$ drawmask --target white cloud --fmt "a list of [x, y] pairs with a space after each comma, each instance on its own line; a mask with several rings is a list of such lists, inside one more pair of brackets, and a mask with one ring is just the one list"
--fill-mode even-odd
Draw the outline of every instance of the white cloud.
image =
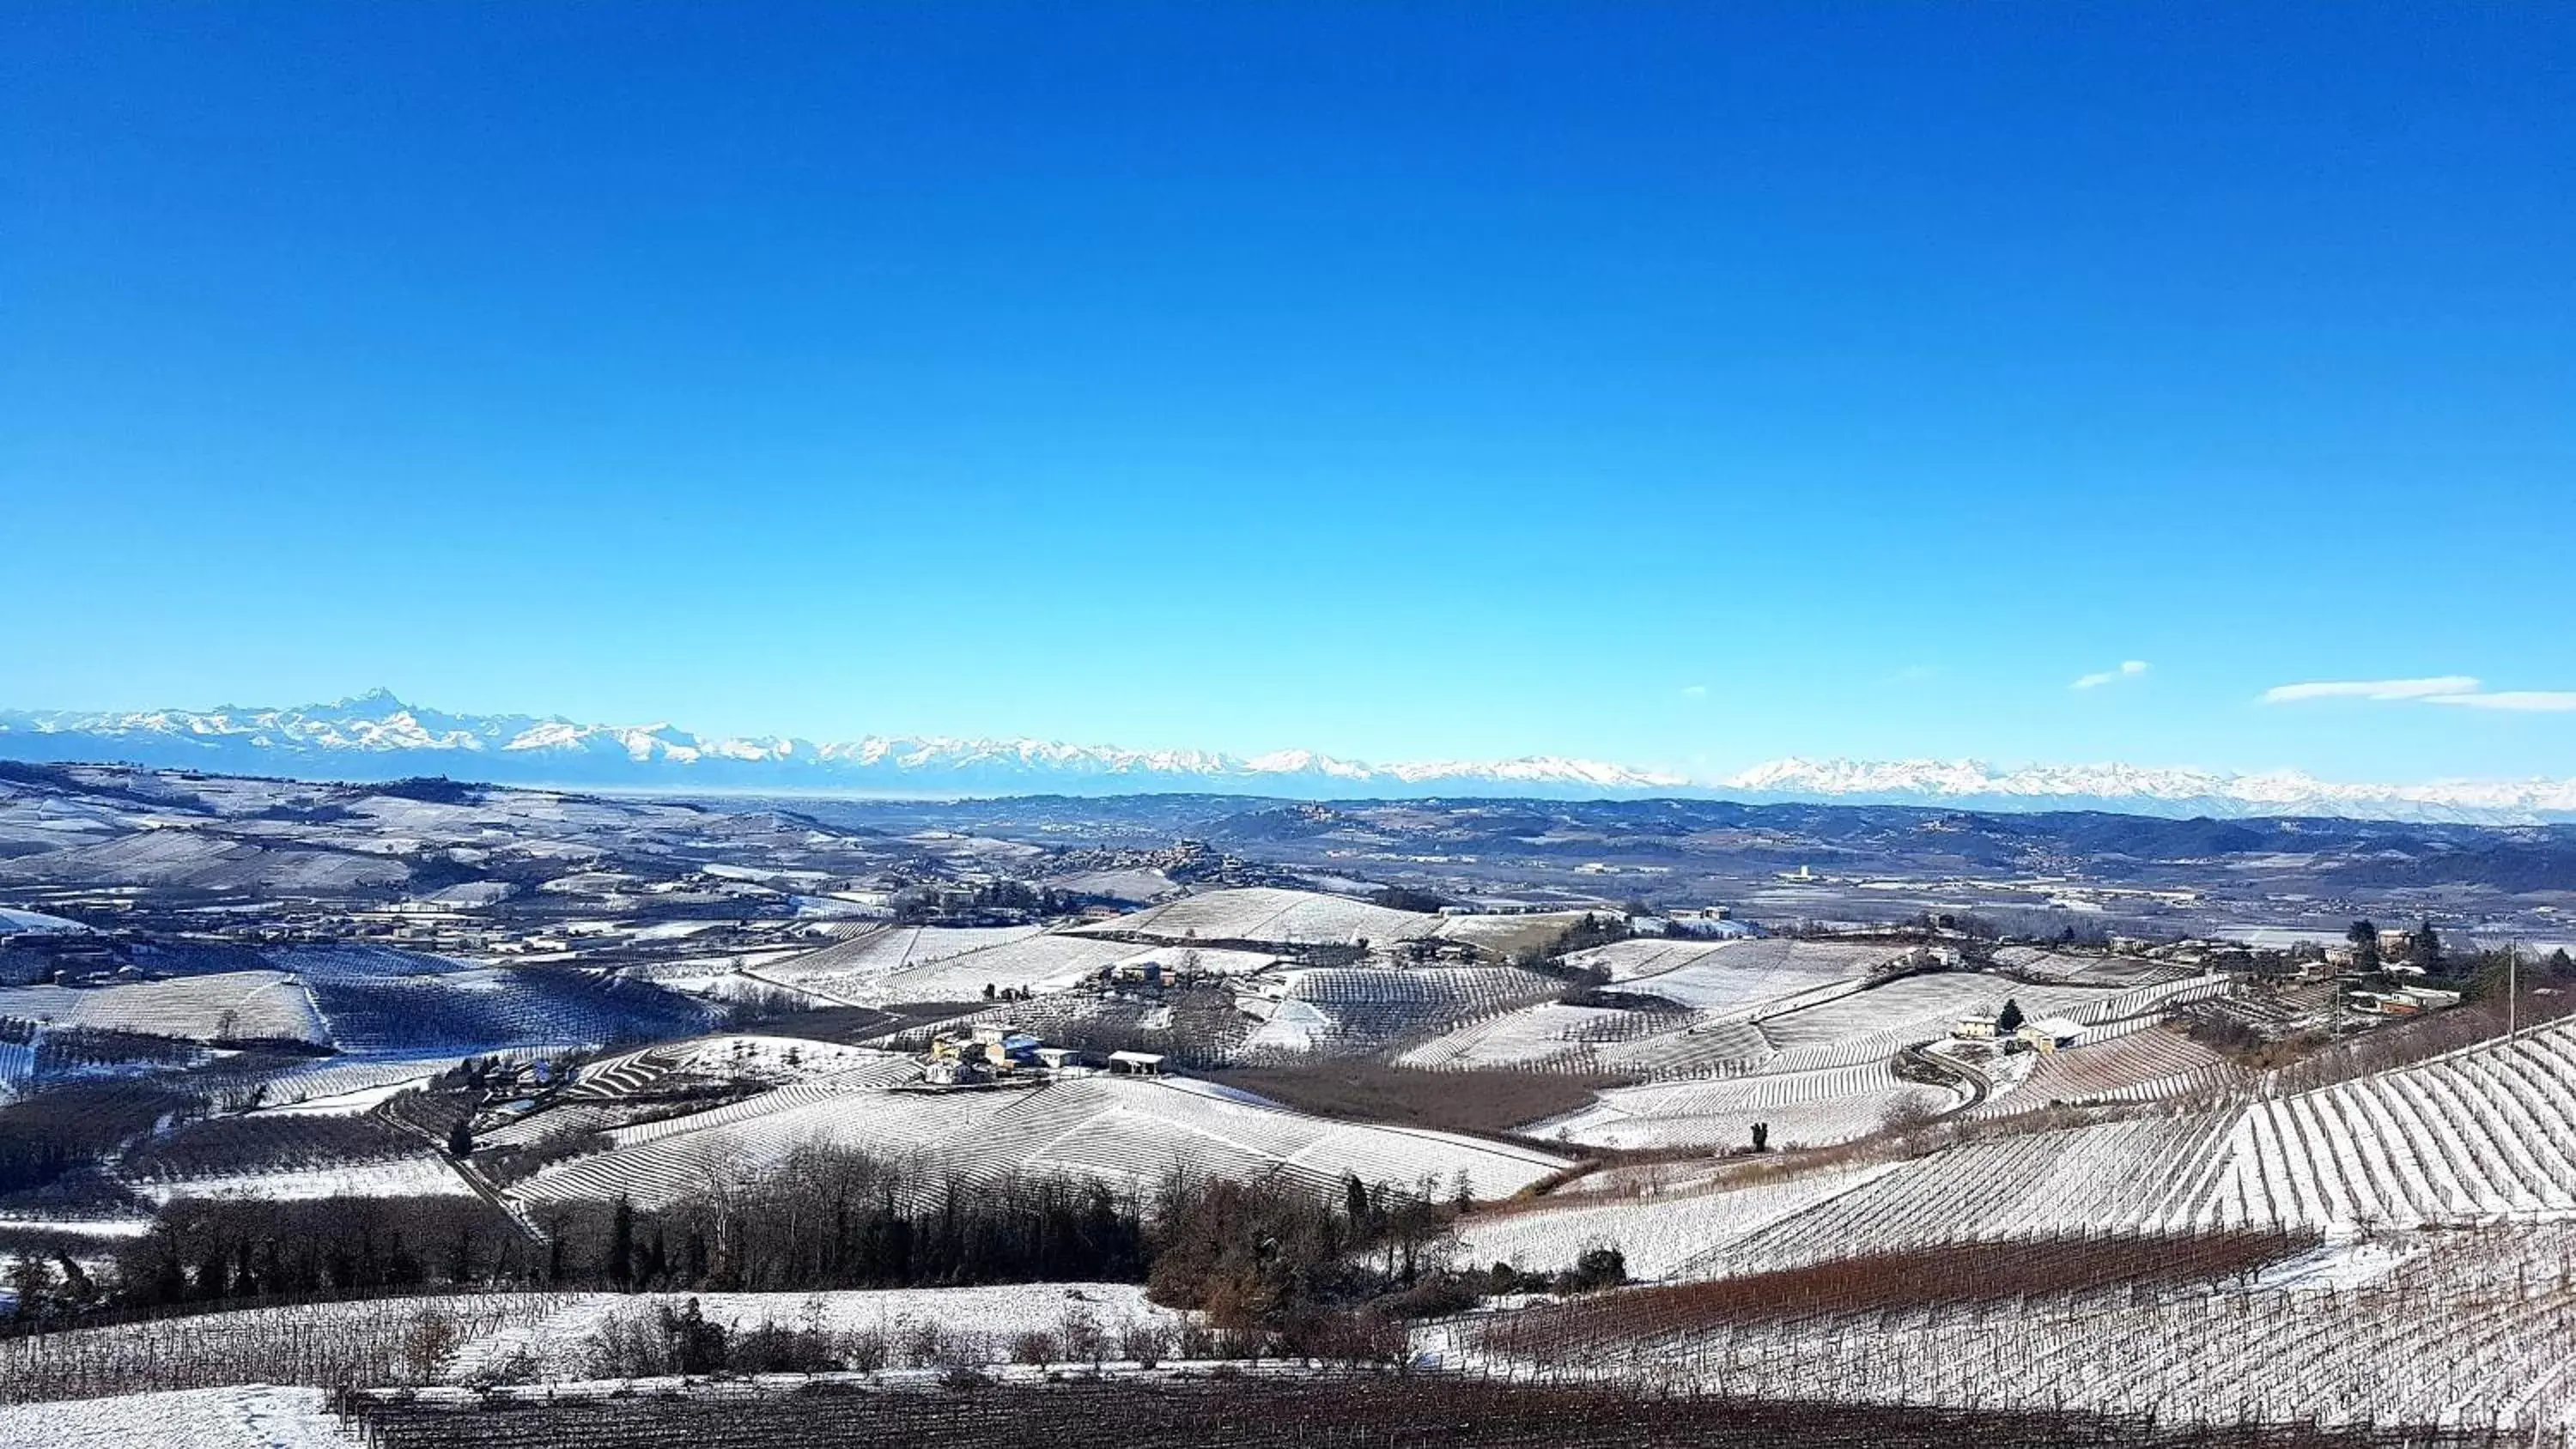
[[1683, 687], [1680, 692], [1685, 698], [1696, 699], [1705, 698], [1709, 692], [1708, 686], [1701, 684], [1694, 684]]
[[2310, 682], [2276, 686], [2265, 691], [2260, 701], [2271, 704], [2290, 703], [2323, 699], [2358, 699], [2380, 701], [2443, 699], [2474, 695], [2482, 682], [2470, 676], [2442, 676], [2425, 678]]
[[2525, 712], [2576, 712], [2576, 691], [2499, 691], [2490, 693], [2468, 692], [2425, 696], [2422, 702], [2482, 709]]
[[2326, 699], [2355, 699], [2383, 702], [2407, 702], [2513, 712], [2576, 712], [2576, 691], [2556, 690], [2486, 691], [2478, 678], [2467, 676], [2444, 676], [2410, 679], [2314, 682], [2277, 686], [2267, 690], [2259, 698], [2266, 704], [2290, 703]]
[[2114, 669], [2085, 674], [2073, 681], [2071, 688], [2078, 690], [2088, 690], [2115, 682], [2121, 679], [2145, 674], [2151, 668], [2147, 662], [2139, 660], [2126, 660]]

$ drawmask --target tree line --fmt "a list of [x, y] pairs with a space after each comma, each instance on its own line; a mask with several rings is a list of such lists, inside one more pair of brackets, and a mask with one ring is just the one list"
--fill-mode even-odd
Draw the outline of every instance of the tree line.
[[[537, 1239], [476, 1198], [338, 1199], [306, 1202], [172, 1201], [147, 1233], [120, 1248], [110, 1281], [70, 1287], [30, 1268], [21, 1315], [34, 1317], [319, 1296], [360, 1297], [452, 1287], [684, 1292], [923, 1288], [1023, 1282], [1140, 1282], [1158, 1304], [1200, 1312], [1209, 1328], [1259, 1350], [1370, 1357], [1400, 1340], [1402, 1320], [1464, 1308], [1486, 1292], [1523, 1290], [1535, 1279], [1452, 1268], [1450, 1224], [1464, 1204], [1427, 1181], [1408, 1190], [1347, 1177], [1331, 1188], [1283, 1176], [1248, 1182], [1174, 1174], [1133, 1192], [1081, 1177], [936, 1174], [846, 1148], [809, 1144], [766, 1171], [709, 1181], [669, 1201], [645, 1206], [626, 1199], [540, 1207]], [[1566, 1280], [1571, 1287], [1603, 1286], [1625, 1275], [1594, 1262]]]

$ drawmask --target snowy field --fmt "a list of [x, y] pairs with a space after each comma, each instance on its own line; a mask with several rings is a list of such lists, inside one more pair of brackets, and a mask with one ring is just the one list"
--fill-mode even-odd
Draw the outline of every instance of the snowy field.
[[271, 1172], [134, 1180], [127, 1184], [134, 1192], [158, 1206], [179, 1198], [297, 1201], [352, 1197], [466, 1196], [471, 1192], [448, 1161], [426, 1150], [420, 1155], [381, 1161], [318, 1166]]
[[[1469, 945], [1506, 959], [1525, 949], [1548, 947], [1594, 913], [1580, 910], [1478, 915], [1446, 917], [1436, 930], [1437, 938]], [[1604, 914], [1616, 915], [1615, 910], [1605, 908]]]
[[1386, 908], [1340, 896], [1270, 887], [1213, 890], [1077, 929], [1081, 933], [1135, 936], [1161, 940], [1242, 941], [1291, 945], [1386, 943], [1434, 937], [1448, 917]]
[[0, 1442], [16, 1449], [278, 1449], [363, 1449], [363, 1438], [344, 1427], [327, 1406], [325, 1389], [253, 1385], [138, 1394], [111, 1398], [0, 1407]]
[[579, 1069], [569, 1096], [614, 1099], [667, 1084], [672, 1079], [737, 1082], [779, 1086], [831, 1076], [855, 1069], [881, 1066], [898, 1056], [881, 1050], [796, 1037], [727, 1033], [677, 1042], [663, 1043], [593, 1062]]
[[714, 1178], [769, 1169], [804, 1143], [829, 1143], [978, 1177], [1020, 1172], [1100, 1178], [1122, 1188], [1147, 1187], [1176, 1169], [1245, 1180], [1284, 1175], [1329, 1188], [1347, 1175], [1410, 1187], [1427, 1176], [1445, 1192], [1462, 1181], [1479, 1197], [1502, 1198], [1566, 1168], [1567, 1160], [1533, 1149], [1432, 1131], [1324, 1120], [1186, 1078], [1079, 1077], [1035, 1087], [938, 1093], [890, 1090], [863, 1070], [787, 1088], [707, 1112], [613, 1131], [611, 1151], [551, 1165], [513, 1190], [523, 1200], [605, 1199], [623, 1193], [648, 1206], [703, 1188]]
[[678, 1307], [695, 1297], [705, 1318], [737, 1333], [767, 1324], [839, 1334], [876, 1334], [895, 1346], [928, 1328], [950, 1339], [969, 1358], [997, 1362], [1007, 1357], [1012, 1336], [1032, 1328], [1052, 1330], [1069, 1320], [1088, 1321], [1115, 1339], [1123, 1329], [1142, 1326], [1184, 1327], [1190, 1316], [1151, 1304], [1137, 1284], [1045, 1283], [932, 1289], [838, 1290], [807, 1293], [732, 1293], [572, 1294], [553, 1297], [548, 1311], [531, 1320], [501, 1327], [464, 1344], [439, 1376], [452, 1383], [513, 1359], [532, 1364], [538, 1378], [575, 1379], [589, 1376], [583, 1345], [615, 1316], [647, 1312], [657, 1305]]
[[1460, 1025], [1555, 996], [1565, 988], [1562, 980], [1518, 967], [1363, 968], [1298, 969], [1278, 973], [1276, 994], [1263, 990], [1241, 997], [1242, 1005], [1267, 1017], [1246, 1043], [1246, 1051], [1367, 1053], [1454, 1030]]
[[1651, 1026], [1656, 1018], [1632, 1011], [1547, 1002], [1471, 1022], [1396, 1055], [1394, 1065], [1419, 1069], [1475, 1069], [1550, 1065], [1565, 1069], [1581, 1069], [1591, 1061], [1595, 1044], [1634, 1035], [1638, 1026]]
[[2018, 975], [2046, 983], [2123, 987], [2156, 984], [2197, 974], [2193, 968], [2175, 964], [2129, 957], [2073, 954], [2026, 946], [2009, 946], [1996, 949], [1995, 964]]
[[1841, 987], [1857, 988], [1875, 970], [1904, 954], [1904, 949], [1883, 944], [1849, 944], [1769, 938], [1704, 941], [1661, 938], [1618, 942], [1568, 957], [1569, 964], [1605, 970], [1614, 987], [1658, 996], [1715, 1016], [1759, 1017], [1782, 1004], [1809, 999]]
[[1178, 968], [1185, 954], [1199, 974], [1245, 975], [1270, 965], [1276, 958], [1262, 953], [1185, 946], [1141, 947], [1131, 942], [1070, 932], [1042, 932], [1033, 928], [941, 929], [892, 928], [799, 957], [762, 966], [755, 973], [759, 980], [784, 984], [834, 1002], [873, 1006], [907, 1002], [979, 1000], [989, 989], [1046, 993], [1068, 990], [1113, 966]]
[[[421, 1296], [228, 1311], [0, 1340], [0, 1404], [21, 1398], [82, 1400], [102, 1391], [199, 1390], [219, 1400], [223, 1386], [240, 1384], [457, 1383], [484, 1376], [547, 1381], [597, 1377], [590, 1342], [610, 1321], [697, 1299], [704, 1318], [736, 1332], [769, 1326], [881, 1337], [897, 1367], [935, 1341], [942, 1362], [1002, 1362], [1019, 1332], [1087, 1322], [1116, 1340], [1129, 1327], [1182, 1328], [1188, 1316], [1149, 1304], [1136, 1284], [1044, 1283], [936, 1289], [836, 1290], [801, 1293], [511, 1293]], [[86, 1409], [48, 1405], [0, 1409], [0, 1444], [17, 1445], [7, 1429], [85, 1415]], [[424, 1322], [440, 1325], [447, 1350], [426, 1360], [418, 1349]], [[213, 1402], [209, 1426], [221, 1426], [221, 1402]], [[193, 1400], [176, 1404], [194, 1416]]]
[[1589, 1145], [1635, 1149], [1686, 1147], [1748, 1147], [1755, 1123], [1765, 1124], [1773, 1148], [1832, 1146], [1877, 1132], [1896, 1112], [1935, 1115], [1960, 1104], [1955, 1092], [1899, 1080], [1884, 1061], [1810, 1071], [1775, 1072], [1604, 1090], [1590, 1106], [1522, 1129], [1529, 1136]]
[[1585, 1249], [1604, 1245], [1620, 1249], [1631, 1277], [1650, 1280], [1688, 1277], [1694, 1268], [1723, 1258], [1729, 1249], [1753, 1233], [1865, 1185], [1894, 1170], [1895, 1164], [1885, 1163], [1807, 1173], [1725, 1190], [1615, 1203], [1521, 1209], [1471, 1215], [1459, 1224], [1456, 1262], [1473, 1268], [1502, 1262], [1530, 1272], [1568, 1268]]
[[278, 971], [241, 971], [92, 987], [38, 986], [0, 988], [0, 1016], [70, 1027], [113, 1030], [195, 1041], [262, 1038], [327, 1042], [327, 1028], [310, 997], [294, 976]]

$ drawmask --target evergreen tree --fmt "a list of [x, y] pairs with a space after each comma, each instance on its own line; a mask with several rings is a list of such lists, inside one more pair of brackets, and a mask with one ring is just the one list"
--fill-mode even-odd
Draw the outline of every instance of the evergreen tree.
[[2352, 923], [2347, 932], [2347, 940], [2353, 946], [2355, 968], [2365, 972], [2377, 971], [2382, 963], [2379, 933], [2374, 923], [2366, 918]]
[[15, 1295], [17, 1316], [26, 1319], [38, 1318], [45, 1310], [49, 1293], [53, 1286], [52, 1266], [39, 1254], [29, 1253], [14, 1262], [6, 1278]]
[[473, 1149], [470, 1125], [466, 1119], [459, 1119], [452, 1124], [447, 1136], [447, 1151], [451, 1157], [460, 1161], [469, 1157]]
[[2026, 1018], [2016, 999], [2009, 997], [1996, 1019], [1996, 1031], [1999, 1036], [2009, 1036], [2020, 1029]]
[[610, 1283], [621, 1290], [630, 1288], [633, 1277], [634, 1235], [633, 1207], [630, 1200], [621, 1194], [613, 1205], [606, 1267]]
[[2444, 965], [2441, 943], [2432, 924], [2427, 917], [2422, 923], [2412, 942], [2411, 962], [2431, 974], [2441, 974]]

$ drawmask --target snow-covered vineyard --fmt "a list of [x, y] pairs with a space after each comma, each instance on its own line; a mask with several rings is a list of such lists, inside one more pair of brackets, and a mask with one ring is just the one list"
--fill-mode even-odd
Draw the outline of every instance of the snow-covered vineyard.
[[[1600, 1376], [1659, 1386], [1700, 1385], [1753, 1396], [1938, 1404], [1995, 1411], [2067, 1409], [2175, 1420], [2444, 1424], [2531, 1434], [2576, 1428], [2576, 1229], [2554, 1227], [2332, 1243], [2273, 1268], [2210, 1285], [2139, 1287], [2136, 1262], [2105, 1273], [2105, 1286], [1917, 1306], [1726, 1316], [1683, 1302], [1556, 1322], [1548, 1311], [1448, 1329], [1440, 1351], [1451, 1361], [1545, 1375]], [[2147, 1262], [2181, 1251], [2180, 1239], [2078, 1242], [2110, 1258], [2125, 1253]]]
[[643, 1205], [665, 1201], [724, 1176], [759, 1170], [801, 1146], [824, 1143], [929, 1166], [969, 1180], [1056, 1173], [1098, 1178], [1129, 1192], [1151, 1186], [1177, 1173], [1243, 1179], [1285, 1176], [1327, 1189], [1352, 1176], [1371, 1183], [1463, 1185], [1479, 1197], [1503, 1198], [1573, 1166], [1569, 1159], [1524, 1146], [1424, 1130], [1323, 1121], [1255, 1098], [1185, 1079], [1079, 1078], [1019, 1090], [950, 1095], [894, 1090], [919, 1074], [906, 1057], [886, 1056], [874, 1063], [820, 1077], [723, 1108], [612, 1131], [609, 1150], [540, 1173], [516, 1192], [529, 1202], [601, 1200], [622, 1194]]
[[2576, 1213], [2576, 1030], [2556, 1026], [2527, 1034], [2508, 1045], [2480, 1045], [2425, 1064], [2258, 1104], [2235, 1127], [2226, 1174], [2217, 1185], [2219, 1211], [2227, 1220], [2395, 1225], [2555, 1219]]
[[[2340, 1234], [2575, 1221], [2576, 1026], [2560, 1023], [2421, 1064], [2285, 1097], [2207, 1107], [2131, 1108], [2100, 1123], [2037, 1130], [1983, 1129], [1935, 1153], [1860, 1170], [1828, 1169], [1744, 1188], [1713, 1188], [1634, 1205], [1535, 1208], [1470, 1223], [1464, 1241], [1476, 1260], [1564, 1261], [1588, 1241], [1626, 1245], [1635, 1232], [1647, 1276], [1708, 1277], [1772, 1270], [1853, 1255], [1968, 1241], [2030, 1239], [2089, 1232], [2151, 1234], [2250, 1228], [2298, 1229]], [[1781, 1193], [1805, 1182], [1815, 1197], [1787, 1216], [1737, 1212], [1736, 1201]], [[1690, 1222], [1696, 1252], [1680, 1260], [1660, 1246], [1674, 1221]]]

